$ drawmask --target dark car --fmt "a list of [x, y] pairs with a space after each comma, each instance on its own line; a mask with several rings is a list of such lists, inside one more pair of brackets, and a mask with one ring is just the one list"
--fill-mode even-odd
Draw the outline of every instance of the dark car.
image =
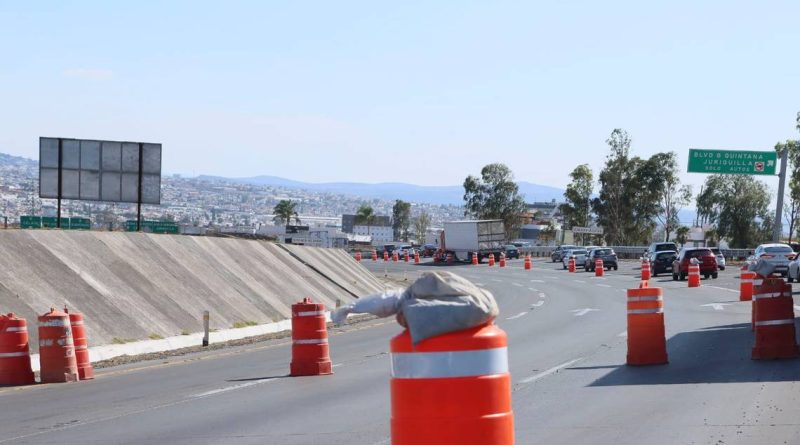
[[425, 257], [432, 257], [435, 253], [438, 247], [432, 244], [426, 244], [422, 246], [419, 249], [420, 256]]
[[552, 252], [551, 257], [552, 262], [561, 262], [566, 251], [577, 248], [576, 246], [572, 245], [560, 245]]
[[651, 254], [649, 259], [651, 272], [654, 277], [661, 273], [672, 272], [673, 268], [673, 262], [677, 257], [678, 255], [676, 251], [660, 251]]
[[673, 280], [684, 280], [687, 276], [691, 258], [697, 259], [700, 267], [700, 272], [706, 279], [710, 276], [715, 279], [718, 277], [716, 257], [710, 248], [686, 248], [682, 249], [677, 257], [673, 262], [673, 267], [672, 274]]
[[510, 259], [514, 258], [519, 259], [520, 255], [519, 250], [515, 245], [511, 244], [505, 246], [505, 258]]
[[598, 259], [602, 259], [605, 270], [618, 269], [617, 256], [613, 249], [606, 247], [598, 247], [589, 251], [584, 263], [584, 271], [595, 271], [595, 261]]
[[677, 252], [679, 247], [673, 242], [655, 242], [650, 244], [650, 245], [645, 253], [645, 258], [650, 258], [652, 254], [662, 251], [672, 251]]

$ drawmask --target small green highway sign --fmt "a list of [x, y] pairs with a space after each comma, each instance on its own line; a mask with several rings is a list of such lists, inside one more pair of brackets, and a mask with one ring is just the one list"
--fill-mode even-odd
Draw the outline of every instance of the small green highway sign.
[[775, 175], [778, 154], [774, 151], [754, 151], [699, 149], [689, 149], [688, 172], [718, 174]]

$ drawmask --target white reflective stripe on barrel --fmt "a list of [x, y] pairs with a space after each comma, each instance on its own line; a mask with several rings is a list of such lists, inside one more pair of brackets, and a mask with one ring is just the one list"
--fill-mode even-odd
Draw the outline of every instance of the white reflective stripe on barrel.
[[749, 283], [753, 283], [753, 280], [751, 279], [742, 279], [741, 282], [743, 284]]
[[663, 301], [663, 300], [662, 296], [639, 296], [635, 297], [628, 297], [628, 302], [634, 302], [653, 301]]
[[84, 323], [81, 319], [81, 321], [72, 321], [71, 324], [73, 326], [77, 326], [84, 325]]
[[327, 344], [329, 340], [325, 339], [296, 339], [298, 340], [293, 340], [293, 344], [299, 344], [297, 345], [308, 344]]
[[654, 308], [652, 309], [636, 309], [628, 310], [627, 314], [648, 314], [663, 313], [663, 308]]
[[325, 315], [325, 311], [302, 311], [304, 312], [300, 312], [296, 313], [296, 316], [302, 317], [307, 316], [321, 316]]
[[785, 320], [773, 320], [759, 321], [755, 322], [755, 326], [766, 326], [785, 325], [794, 324], [794, 319], [787, 319]]
[[12, 353], [0, 353], [0, 358], [7, 358], [18, 357], [29, 356], [29, 352], [14, 352]]
[[6, 332], [27, 332], [27, 327], [22, 326], [20, 327], [10, 327], [6, 328]]
[[753, 297], [754, 300], [770, 298], [780, 297], [784, 296], [783, 292], [773, 292], [771, 293], [766, 293], [754, 294]]
[[477, 376], [501, 374], [508, 372], [508, 352], [507, 347], [489, 349], [461, 351], [435, 352], [396, 353], [390, 353], [392, 368], [391, 374], [393, 378], [408, 379], [449, 378]]
[[84, 346], [75, 345], [75, 350], [87, 350], [88, 348], [87, 346], [83, 345]]
[[53, 319], [43, 322], [39, 321], [37, 326], [44, 327], [69, 327], [69, 323], [63, 319]]

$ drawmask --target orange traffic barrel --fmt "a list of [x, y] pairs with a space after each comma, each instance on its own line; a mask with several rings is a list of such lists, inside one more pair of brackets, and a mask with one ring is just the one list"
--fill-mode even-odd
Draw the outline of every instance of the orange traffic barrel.
[[599, 258], [595, 260], [595, 276], [598, 277], [603, 277], [604, 275], [604, 267], [603, 260]]
[[576, 272], [576, 261], [574, 257], [570, 257], [568, 261], [568, 272], [569, 272], [573, 273]]
[[532, 262], [530, 254], [528, 254], [525, 256], [524, 265], [524, 270], [531, 270], [532, 268]]
[[495, 265], [495, 258], [493, 253], [489, 255], [488, 260], [488, 266], [492, 267], [493, 266]]
[[392, 377], [390, 386], [391, 400], [391, 444], [398, 445], [454, 444], [465, 445], [509, 445], [514, 443], [514, 430], [511, 400], [511, 380], [508, 368], [506, 332], [489, 323], [474, 328], [450, 333], [424, 340], [414, 346], [407, 330], [393, 338], [390, 343]]
[[641, 280], [646, 280], [644, 281], [650, 280], [651, 276], [651, 272], [649, 260], [643, 259], [641, 265]]
[[648, 287], [647, 281], [642, 280], [639, 288], [627, 290], [627, 327], [628, 333], [627, 338], [628, 348], [627, 365], [648, 365], [668, 363], [666, 347], [665, 326], [663, 308], [663, 289], [655, 287]]
[[419, 252], [415, 252], [414, 257], [414, 262], [415, 264], [419, 264], [420, 262], [420, 256]]
[[765, 286], [761, 286], [758, 292], [753, 294], [753, 307], [755, 338], [755, 344], [752, 350], [752, 359], [771, 359], [794, 358], [800, 355], [796, 339], [794, 312], [792, 293], [792, 285], [784, 282], [782, 278], [765, 278]]
[[70, 313], [65, 305], [64, 312], [68, 313], [71, 327], [79, 376], [80, 380], [86, 380], [93, 379], [93, 368], [90, 360], [88, 346], [88, 341], [85, 328], [83, 314], [78, 312]]
[[392, 261], [394, 262], [398, 262], [399, 260], [399, 256], [397, 251], [394, 251], [392, 257]]
[[383, 253], [383, 258], [384, 262], [388, 262], [389, 260], [389, 256], [388, 251], [385, 250]]
[[742, 271], [740, 274], [740, 301], [752, 301], [754, 280], [756, 277], [756, 273], [748, 271]]
[[504, 253], [502, 253], [500, 254], [499, 267], [501, 267], [501, 268], [506, 266], [506, 257]]
[[304, 298], [302, 302], [292, 304], [292, 360], [290, 366], [290, 375], [295, 376], [306, 376], [332, 374], [332, 365], [329, 354], [329, 348], [325, 314], [323, 304], [314, 303], [308, 298]]
[[51, 308], [50, 312], [38, 317], [39, 350], [40, 358], [40, 382], [45, 383], [72, 382], [79, 380], [79, 376], [70, 322], [68, 314]]
[[474, 265], [478, 265], [479, 263], [478, 258], [478, 254], [477, 252], [473, 254], [472, 255], [471, 264]]
[[358, 250], [355, 254], [355, 259], [357, 262], [361, 262], [362, 260], [362, 253], [359, 251]]
[[448, 264], [452, 264], [454, 261], [453, 254], [451, 253], [447, 253], [446, 260]]
[[406, 250], [404, 257], [404, 262], [408, 263], [410, 259], [410, 253]]
[[0, 315], [0, 385], [26, 385], [35, 383], [34, 374], [32, 370], [29, 349], [29, 338], [27, 328], [27, 323], [25, 319], [16, 317], [12, 312], [6, 315]]
[[693, 287], [700, 287], [700, 268], [698, 264], [690, 264], [688, 271], [688, 287], [692, 288]]
[[375, 262], [376, 262], [378, 258], [377, 255], [377, 251], [375, 250], [373, 250], [371, 256], [372, 261]]

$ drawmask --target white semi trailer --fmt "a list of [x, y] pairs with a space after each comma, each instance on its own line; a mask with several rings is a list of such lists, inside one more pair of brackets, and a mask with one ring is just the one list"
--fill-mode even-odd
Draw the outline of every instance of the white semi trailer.
[[460, 221], [444, 222], [444, 230], [441, 235], [440, 249], [444, 260], [447, 254], [452, 254], [455, 261], [471, 261], [473, 255], [477, 254], [479, 262], [493, 254], [497, 260], [501, 253], [505, 251], [506, 237], [504, 224], [502, 220], [473, 220], [471, 221]]

